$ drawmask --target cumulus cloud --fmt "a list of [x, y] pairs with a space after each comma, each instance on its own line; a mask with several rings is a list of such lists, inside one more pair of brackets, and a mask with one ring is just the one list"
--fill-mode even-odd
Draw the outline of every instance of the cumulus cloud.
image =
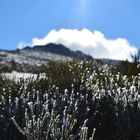
[[56, 30], [52, 30], [43, 38], [33, 38], [31, 44], [33, 45], [31, 46], [38, 45], [43, 45], [51, 43], [60, 44], [62, 44], [74, 51], [79, 50], [94, 57], [95, 58], [106, 58], [120, 60], [125, 60], [127, 59], [131, 61], [131, 59], [130, 54], [134, 54], [137, 52], [137, 48], [129, 43], [126, 39], [122, 38], [111, 39], [107, 39], [104, 35], [104, 34], [99, 31], [97, 31], [91, 32], [90, 30], [86, 29], [81, 30], [71, 29], [61, 29], [57, 31]]

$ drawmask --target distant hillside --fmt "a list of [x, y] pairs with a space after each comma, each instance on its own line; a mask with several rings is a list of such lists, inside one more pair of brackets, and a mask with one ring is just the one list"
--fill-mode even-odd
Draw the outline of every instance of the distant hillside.
[[55, 54], [64, 56], [73, 58], [78, 59], [92, 59], [92, 57], [83, 53], [84, 52], [77, 51], [73, 51], [63, 45], [60, 44], [56, 45], [58, 44], [49, 43], [51, 44], [43, 45], [42, 45], [31, 47], [28, 46], [24, 48], [21, 50], [19, 51], [25, 51], [38, 52], [42, 52]]
[[20, 70], [18, 71], [24, 70], [24, 71], [32, 69], [34, 67], [38, 67], [42, 65], [47, 64], [47, 62], [51, 60], [58, 61], [72, 61], [73, 59], [82, 60], [91, 60], [93, 59], [91, 56], [87, 55], [82, 52], [78, 51], [73, 51], [64, 46], [60, 44], [56, 45], [58, 44], [49, 43], [51, 44], [36, 46], [32, 47], [28, 46], [22, 49], [19, 49], [11, 51], [4, 50], [0, 50], [0, 67], [4, 67], [5, 71], [7, 69], [13, 69], [15, 68]]

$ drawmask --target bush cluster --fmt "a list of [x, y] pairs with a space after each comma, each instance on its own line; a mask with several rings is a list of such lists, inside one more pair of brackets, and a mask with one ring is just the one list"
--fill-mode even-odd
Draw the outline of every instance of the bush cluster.
[[39, 74], [37, 79], [32, 77], [28, 79], [22, 79], [16, 83], [13, 81], [6, 80], [1, 77], [0, 84], [0, 139], [7, 140], [83, 140], [140, 140], [140, 77], [138, 73], [134, 75], [125, 75], [120, 72], [112, 71], [107, 65], [103, 65], [93, 62], [81, 61], [83, 62], [64, 62], [62, 63], [50, 62], [47, 67], [41, 67], [38, 72], [44, 75], [41, 79]]

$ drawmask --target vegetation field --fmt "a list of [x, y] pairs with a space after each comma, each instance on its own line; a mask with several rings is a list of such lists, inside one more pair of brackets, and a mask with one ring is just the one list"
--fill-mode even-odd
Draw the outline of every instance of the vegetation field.
[[[78, 62], [63, 62], [61, 63], [51, 62], [46, 66], [39, 68], [33, 71], [38, 74], [38, 78], [31, 77], [27, 79], [21, 79], [17, 82], [6, 79], [1, 76], [0, 79], [0, 139], [3, 140], [140, 140], [140, 64], [136, 63], [122, 62], [119, 66], [113, 67], [92, 61], [93, 62], [83, 61]], [[42, 72], [45, 76], [41, 78], [39, 77]]]

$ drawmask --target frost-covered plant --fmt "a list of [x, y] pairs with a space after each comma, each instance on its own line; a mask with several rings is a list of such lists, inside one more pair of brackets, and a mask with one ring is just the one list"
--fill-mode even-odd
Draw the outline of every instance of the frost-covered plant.
[[140, 136], [140, 78], [139, 74], [135, 75], [124, 75], [120, 72], [115, 72], [107, 65], [102, 65], [96, 62], [90, 62], [85, 61], [81, 62], [51, 63], [51, 67], [43, 68], [42, 72], [46, 73], [47, 78], [37, 78], [36, 80], [32, 78], [26, 80], [22, 79], [17, 83], [2, 79], [0, 83], [0, 135], [2, 139], [6, 140], [10, 137], [11, 139], [47, 140], [92, 140], [96, 139], [99, 140], [105, 139], [118, 140], [131, 140], [133, 139], [138, 140]]

